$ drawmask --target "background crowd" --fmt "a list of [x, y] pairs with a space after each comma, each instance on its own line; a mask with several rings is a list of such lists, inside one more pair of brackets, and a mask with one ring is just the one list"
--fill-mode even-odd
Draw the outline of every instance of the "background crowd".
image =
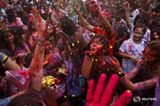
[[[0, 0], [0, 106], [57, 106], [104, 106], [110, 104], [114, 106], [122, 106], [126, 105], [131, 106], [160, 106], [160, 69], [160, 17], [160, 0]], [[148, 98], [156, 98], [156, 100], [151, 99], [135, 102], [133, 97]]]

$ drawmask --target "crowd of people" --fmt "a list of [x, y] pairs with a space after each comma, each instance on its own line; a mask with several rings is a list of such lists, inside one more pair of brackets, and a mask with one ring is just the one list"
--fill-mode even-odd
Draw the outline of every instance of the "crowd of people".
[[160, 106], [160, 52], [160, 0], [0, 0], [0, 106], [110, 106]]

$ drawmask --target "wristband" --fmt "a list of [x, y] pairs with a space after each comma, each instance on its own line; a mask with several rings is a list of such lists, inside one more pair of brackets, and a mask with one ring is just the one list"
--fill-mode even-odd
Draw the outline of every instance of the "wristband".
[[5, 53], [0, 53], [0, 62], [3, 63], [7, 61], [8, 57]]
[[121, 72], [117, 72], [119, 73], [117, 74], [120, 78], [124, 76], [125, 76], [125, 74]]

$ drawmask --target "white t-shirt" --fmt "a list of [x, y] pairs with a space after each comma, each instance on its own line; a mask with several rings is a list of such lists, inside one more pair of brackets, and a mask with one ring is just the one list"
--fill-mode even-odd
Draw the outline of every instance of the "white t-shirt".
[[[120, 47], [119, 50], [128, 54], [131, 55], [135, 56], [139, 59], [141, 59], [143, 55], [142, 52], [144, 49], [146, 45], [143, 40], [140, 44], [138, 44], [134, 43], [132, 38], [129, 39], [124, 41]], [[122, 66], [123, 70], [127, 73], [132, 70], [132, 69], [136, 67], [136, 64], [130, 59], [126, 58], [122, 58]]]

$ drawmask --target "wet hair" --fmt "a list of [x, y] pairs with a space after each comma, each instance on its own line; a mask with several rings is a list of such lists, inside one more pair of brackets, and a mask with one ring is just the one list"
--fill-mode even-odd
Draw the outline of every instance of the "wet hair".
[[106, 55], [108, 55], [108, 49], [107, 51], [108, 45], [108, 41], [105, 37], [104, 35], [97, 35], [99, 36], [95, 36], [92, 40], [89, 45], [90, 46], [94, 39], [99, 38], [101, 43], [103, 44], [103, 48], [105, 56]]
[[135, 25], [133, 29], [133, 33], [135, 30], [135, 29], [140, 28], [142, 28], [142, 35], [144, 35], [147, 29], [144, 25], [140, 24], [136, 25]]
[[151, 49], [152, 52], [154, 57], [155, 57], [156, 61], [156, 62], [160, 62], [160, 52], [159, 54], [160, 48], [160, 41], [152, 41], [146, 46]]
[[9, 29], [11, 29], [14, 35], [22, 38], [22, 34], [24, 34], [24, 32], [23, 27], [19, 26], [12, 26], [14, 27], [9, 27]]
[[[68, 44], [71, 48], [78, 47], [79, 46], [78, 42], [74, 37], [70, 37], [68, 40]], [[74, 44], [74, 45], [73, 46], [73, 44]]]
[[13, 9], [11, 8], [9, 9], [7, 9], [6, 14], [7, 14], [7, 18], [10, 23], [14, 22], [16, 18], [16, 15]]
[[137, 9], [138, 5], [138, 1], [137, 3], [138, 0], [128, 0], [131, 7], [132, 7], [132, 11], [133, 10]]
[[10, 33], [8, 32], [12, 33], [12, 30], [4, 30], [6, 29], [2, 30], [2, 33], [0, 35], [0, 48], [2, 49], [6, 49], [7, 47], [7, 42], [6, 37], [7, 33]]
[[[33, 5], [31, 3], [27, 3], [23, 2], [23, 7], [24, 11], [28, 13], [28, 14], [31, 13], [32, 7]], [[32, 0], [30, 0], [30, 1], [31, 1]]]
[[77, 29], [76, 30], [76, 25], [74, 23], [69, 17], [65, 16], [63, 16], [60, 20], [60, 25], [64, 33], [65, 33], [70, 36], [74, 36]]
[[139, 15], [137, 15], [134, 20], [133, 23], [133, 25], [136, 25], [137, 21], [139, 21], [140, 19], [141, 24], [145, 24], [141, 16]]
[[16, 31], [11, 28], [9, 29], [7, 29], [3, 31], [3, 33], [0, 38], [1, 42], [1, 49], [8, 49], [8, 40], [6, 38], [9, 33], [12, 33], [14, 38], [14, 43], [17, 48], [19, 47], [23, 47], [23, 41], [22, 36], [18, 35], [15, 34], [19, 32], [18, 31], [21, 33], [19, 30]]

